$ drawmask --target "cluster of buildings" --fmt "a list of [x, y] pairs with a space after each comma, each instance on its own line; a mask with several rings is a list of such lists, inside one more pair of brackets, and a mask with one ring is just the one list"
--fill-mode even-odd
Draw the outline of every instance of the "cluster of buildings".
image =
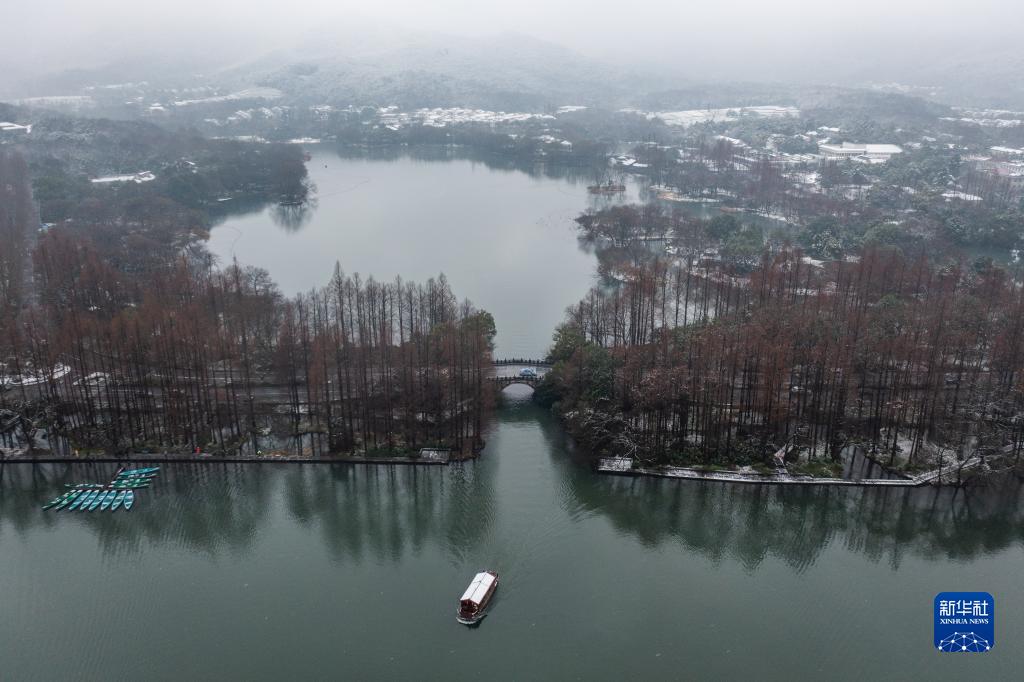
[[901, 147], [895, 144], [873, 143], [856, 143], [844, 142], [839, 144], [822, 143], [818, 145], [820, 155], [827, 160], [852, 160], [867, 163], [884, 163], [903, 151]]
[[1024, 149], [1004, 146], [994, 146], [989, 149], [989, 154], [973, 158], [976, 171], [1002, 184], [1008, 192], [1018, 195], [1024, 194]]

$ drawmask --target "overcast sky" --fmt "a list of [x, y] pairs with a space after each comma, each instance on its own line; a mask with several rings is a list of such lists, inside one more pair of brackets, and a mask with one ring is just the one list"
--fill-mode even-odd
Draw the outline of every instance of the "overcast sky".
[[872, 59], [881, 54], [912, 56], [947, 49], [986, 48], [1006, 39], [1021, 45], [1020, 30], [1024, 23], [1024, 4], [1013, 0], [976, 0], [955, 3], [944, 0], [860, 0], [853, 2], [782, 0], [622, 0], [519, 0], [489, 3], [484, 0], [390, 0], [386, 2], [354, 2], [346, 0], [264, 3], [251, 0], [176, 0], [162, 3], [115, 0], [30, 0], [4, 3], [0, 24], [0, 64], [8, 77], [83, 65], [94, 66], [113, 54], [133, 49], [143, 58], [174, 50], [209, 53], [220, 43], [238, 55], [258, 54], [277, 41], [288, 42], [307, 31], [370, 24], [479, 36], [502, 31], [520, 32], [555, 42], [592, 56], [638, 63], [685, 61], [697, 69], [726, 69], [734, 77], [747, 66], [752, 78], [780, 77], [838, 54], [845, 60]]

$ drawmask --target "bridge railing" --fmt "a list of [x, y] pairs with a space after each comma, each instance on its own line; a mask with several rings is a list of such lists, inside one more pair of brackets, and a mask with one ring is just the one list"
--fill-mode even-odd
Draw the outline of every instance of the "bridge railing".
[[518, 365], [550, 366], [552, 363], [547, 360], [507, 358], [505, 359], [493, 359], [493, 365], [497, 366]]
[[539, 376], [532, 377], [512, 376], [503, 376], [501, 377], [491, 377], [486, 380], [496, 384], [504, 386], [515, 384], [520, 384], [532, 386], [538, 385], [543, 378]]

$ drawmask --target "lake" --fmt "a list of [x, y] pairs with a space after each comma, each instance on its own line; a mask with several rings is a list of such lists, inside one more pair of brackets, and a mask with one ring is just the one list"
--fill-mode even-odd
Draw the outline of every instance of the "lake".
[[563, 320], [566, 307], [580, 300], [595, 282], [596, 257], [579, 242], [573, 219], [588, 207], [601, 207], [617, 201], [637, 201], [640, 183], [630, 179], [627, 194], [610, 197], [591, 195], [585, 188], [595, 180], [585, 172], [575, 176], [562, 171], [555, 178], [538, 169], [530, 172], [495, 167], [462, 158], [392, 156], [377, 158], [351, 150], [314, 149], [308, 168], [317, 190], [310, 209], [275, 206], [231, 217], [213, 228], [208, 246], [223, 262], [237, 261], [266, 268], [288, 295], [327, 284], [337, 261], [344, 271], [387, 281], [400, 276], [421, 283], [444, 272], [456, 294], [492, 313], [497, 324], [496, 357], [538, 358], [546, 354], [555, 326]]
[[[1024, 555], [1019, 483], [1002, 480], [987, 501], [952, 491], [760, 487], [596, 476], [574, 453], [557, 421], [528, 401], [528, 388], [514, 386], [495, 418], [481, 459], [448, 467], [246, 464], [168, 465], [130, 513], [43, 512], [39, 507], [65, 483], [110, 477], [112, 465], [6, 465], [0, 471], [0, 653], [4, 679], [248, 679], [751, 679], [1016, 679], [1024, 609], [1019, 577]], [[988, 654], [960, 656], [935, 652], [931, 644], [931, 601], [939, 590], [989, 590], [997, 601], [996, 647]], [[502, 581], [488, 617], [474, 630], [455, 623], [455, 602], [477, 569], [498, 571]]]
[[[530, 402], [528, 388], [516, 385], [505, 390], [478, 460], [441, 467], [211, 463], [168, 465], [131, 512], [44, 512], [39, 507], [69, 483], [110, 478], [112, 464], [0, 464], [0, 678], [5, 680], [442, 679], [914, 679], [1017, 679], [1024, 659], [1017, 647], [1024, 629], [1022, 484], [1014, 478], [992, 479], [985, 490], [793, 488], [595, 476], [554, 418]], [[594, 282], [595, 257], [580, 247], [570, 220], [595, 200], [586, 193], [587, 179], [499, 169], [466, 160], [344, 158], [320, 149], [310, 167], [319, 190], [316, 209], [302, 213], [270, 209], [230, 217], [213, 230], [211, 245], [220, 256], [266, 267], [290, 294], [327, 281], [336, 259], [348, 271], [422, 279], [444, 270], [456, 291], [496, 314], [499, 355], [540, 355], [563, 311]], [[932, 648], [932, 601], [937, 591], [989, 591], [996, 597], [996, 647], [985, 655], [940, 654]], [[455, 623], [456, 601], [476, 571], [497, 570], [502, 580], [489, 616], [474, 630]]]

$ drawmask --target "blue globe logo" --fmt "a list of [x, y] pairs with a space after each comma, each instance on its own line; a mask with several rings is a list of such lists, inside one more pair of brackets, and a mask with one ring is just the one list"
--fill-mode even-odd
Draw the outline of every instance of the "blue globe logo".
[[945, 652], [987, 652], [991, 647], [989, 641], [979, 636], [972, 632], [964, 633], [955, 632], [947, 637], [942, 639], [938, 646], [939, 650]]

